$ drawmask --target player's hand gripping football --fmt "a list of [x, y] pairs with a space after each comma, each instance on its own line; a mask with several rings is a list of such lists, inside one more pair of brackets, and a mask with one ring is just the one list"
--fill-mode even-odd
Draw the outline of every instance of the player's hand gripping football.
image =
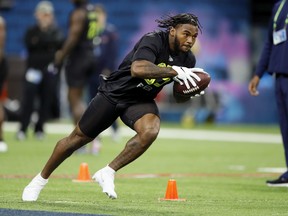
[[183, 81], [188, 90], [190, 87], [189, 83], [191, 83], [195, 88], [197, 85], [195, 81], [196, 79], [198, 82], [201, 81], [200, 77], [193, 72], [201, 72], [205, 71], [201, 68], [191, 68], [176, 66], [172, 66], [172, 69], [176, 71], [177, 73], [177, 75], [172, 79], [177, 82], [181, 84], [179, 85], [183, 85]]

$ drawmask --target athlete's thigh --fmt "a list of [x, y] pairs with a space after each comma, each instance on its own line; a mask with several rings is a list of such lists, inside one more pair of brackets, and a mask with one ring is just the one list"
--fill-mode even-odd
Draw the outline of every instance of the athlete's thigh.
[[150, 113], [155, 115], [159, 117], [159, 111], [157, 106], [154, 100], [151, 100], [151, 101], [134, 104], [125, 109], [121, 116], [120, 116], [122, 121], [128, 126], [133, 129], [134, 129], [134, 125], [137, 120], [141, 118], [145, 115]]
[[116, 110], [116, 105], [107, 100], [104, 96], [98, 93], [92, 100], [89, 104], [86, 110], [82, 116], [79, 122], [79, 126], [82, 132], [87, 136], [91, 138], [95, 138], [97, 136], [103, 131], [106, 129], [118, 118], [119, 114]]

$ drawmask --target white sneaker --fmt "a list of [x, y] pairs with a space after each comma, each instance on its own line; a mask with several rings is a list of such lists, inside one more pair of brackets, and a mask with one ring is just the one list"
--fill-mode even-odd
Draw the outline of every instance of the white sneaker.
[[106, 193], [107, 196], [112, 199], [116, 199], [117, 197], [117, 195], [114, 189], [115, 188], [114, 183], [114, 179], [115, 171], [111, 168], [108, 166], [106, 166], [95, 173], [92, 177], [102, 188], [103, 193]]
[[8, 151], [8, 147], [6, 143], [4, 141], [0, 141], [0, 152], [7, 152]]
[[44, 179], [39, 173], [38, 175], [34, 177], [30, 183], [25, 187], [22, 196], [22, 200], [25, 201], [36, 201], [38, 198], [41, 191], [48, 182], [48, 179]]

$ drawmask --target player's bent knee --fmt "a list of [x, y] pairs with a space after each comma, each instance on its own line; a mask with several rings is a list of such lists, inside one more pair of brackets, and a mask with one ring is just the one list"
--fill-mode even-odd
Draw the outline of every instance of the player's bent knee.
[[147, 129], [142, 133], [141, 138], [143, 144], [152, 144], [152, 143], [157, 137], [159, 132], [159, 128], [151, 128]]

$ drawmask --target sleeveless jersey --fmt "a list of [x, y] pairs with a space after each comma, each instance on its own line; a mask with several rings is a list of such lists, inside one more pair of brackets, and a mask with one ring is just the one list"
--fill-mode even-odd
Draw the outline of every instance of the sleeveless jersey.
[[74, 51], [85, 50], [93, 50], [93, 40], [97, 34], [97, 14], [96, 14], [94, 6], [90, 4], [89, 4], [76, 8], [76, 10], [82, 9], [85, 10], [86, 16], [85, 21], [84, 28], [77, 44], [75, 47]]

